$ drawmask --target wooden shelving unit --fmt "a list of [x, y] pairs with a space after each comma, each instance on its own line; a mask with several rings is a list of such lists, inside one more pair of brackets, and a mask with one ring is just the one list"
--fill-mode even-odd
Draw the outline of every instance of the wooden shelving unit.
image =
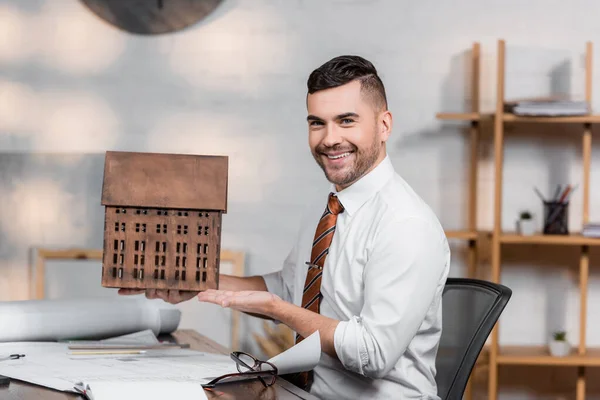
[[463, 230], [446, 230], [446, 235], [449, 239], [466, 240], [469, 246], [468, 255], [468, 273], [470, 277], [476, 275], [478, 252], [477, 250], [480, 237], [477, 227], [477, 173], [478, 151], [481, 136], [480, 131], [480, 115], [479, 111], [480, 81], [480, 47], [479, 43], [474, 43], [472, 50], [472, 61], [471, 65], [472, 69], [471, 82], [472, 109], [470, 113], [452, 113], [438, 114], [438, 118], [452, 120], [469, 121], [470, 125], [469, 129], [470, 143], [467, 212], [467, 227]]
[[[580, 246], [579, 269], [580, 311], [580, 331], [579, 342], [570, 355], [565, 357], [554, 357], [550, 355], [547, 346], [500, 346], [498, 342], [498, 332], [502, 317], [492, 332], [490, 344], [485, 348], [480, 359], [484, 359], [488, 367], [488, 399], [496, 400], [498, 395], [498, 369], [500, 365], [508, 367], [512, 365], [537, 366], [568, 366], [577, 368], [576, 400], [585, 400], [586, 388], [586, 367], [600, 366], [600, 349], [587, 347], [586, 342], [588, 277], [589, 273], [589, 246], [600, 246], [600, 238], [585, 237], [577, 233], [566, 235], [549, 235], [539, 234], [527, 236], [501, 230], [504, 151], [504, 124], [528, 123], [580, 124], [582, 128], [582, 170], [583, 214], [582, 223], [589, 223], [589, 207], [592, 124], [600, 123], [600, 115], [593, 115], [562, 117], [531, 117], [519, 116], [504, 112], [505, 96], [505, 73], [506, 45], [504, 40], [499, 40], [497, 46], [497, 75], [496, 108], [494, 113], [480, 113], [478, 108], [479, 96], [479, 67], [480, 47], [478, 42], [473, 45], [473, 63], [472, 90], [473, 108], [471, 112], [459, 113], [438, 113], [436, 117], [442, 120], [470, 122], [472, 131], [477, 130], [471, 135], [472, 156], [477, 153], [472, 150], [479, 142], [479, 122], [488, 119], [493, 123], [494, 174], [495, 180], [494, 192], [493, 229], [491, 233], [491, 281], [501, 283], [502, 246], [527, 245], [560, 246]], [[589, 41], [586, 45], [586, 57], [585, 90], [586, 99], [591, 105], [592, 81], [592, 45]], [[463, 238], [480, 237], [480, 233], [475, 225], [470, 225], [468, 231], [462, 233], [448, 232], [449, 236]], [[477, 176], [477, 161], [471, 160], [471, 176]], [[471, 391], [469, 386], [465, 398], [471, 399]], [[474, 211], [476, 203], [470, 201], [469, 206]], [[469, 266], [469, 271], [475, 271], [476, 267]], [[476, 195], [470, 195], [470, 200], [476, 199]]]
[[[480, 43], [474, 43], [472, 48], [471, 59], [471, 88], [472, 108], [470, 113], [440, 113], [436, 115], [437, 119], [460, 121], [467, 121], [470, 123], [469, 130], [469, 141], [470, 145], [469, 154], [469, 168], [468, 189], [467, 212], [467, 228], [463, 230], [451, 231], [453, 230], [446, 230], [446, 235], [449, 239], [462, 240], [466, 241], [468, 245], [467, 262], [467, 275], [470, 277], [476, 277], [477, 273], [478, 257], [478, 249], [481, 243], [482, 234], [477, 231], [477, 199], [478, 151], [480, 143], [481, 133], [481, 126], [480, 122], [483, 118], [479, 111], [480, 85]], [[465, 395], [468, 400], [472, 397], [472, 382], [470, 381], [467, 386]]]

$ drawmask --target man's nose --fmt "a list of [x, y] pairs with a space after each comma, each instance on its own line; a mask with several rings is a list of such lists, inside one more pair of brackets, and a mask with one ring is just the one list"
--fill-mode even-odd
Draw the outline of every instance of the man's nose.
[[323, 139], [322, 143], [323, 145], [328, 147], [332, 147], [342, 142], [342, 139], [339, 131], [339, 127], [338, 127], [334, 124], [329, 124], [326, 129], [326, 133], [324, 138]]

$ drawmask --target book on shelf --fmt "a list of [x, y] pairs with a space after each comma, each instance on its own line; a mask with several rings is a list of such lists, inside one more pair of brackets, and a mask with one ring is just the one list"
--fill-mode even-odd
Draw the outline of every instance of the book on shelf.
[[582, 235], [584, 236], [591, 237], [600, 237], [600, 223], [588, 223], [583, 225]]
[[560, 96], [550, 96], [535, 98], [521, 99], [505, 102], [504, 107], [504, 111], [508, 113], [512, 113], [516, 115], [525, 116], [569, 116], [586, 115], [590, 113], [591, 109], [589, 103], [584, 100], [576, 100]]

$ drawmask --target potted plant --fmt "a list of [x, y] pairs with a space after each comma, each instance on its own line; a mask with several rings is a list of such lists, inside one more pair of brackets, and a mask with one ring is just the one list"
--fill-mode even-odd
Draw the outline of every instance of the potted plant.
[[552, 340], [549, 345], [550, 352], [552, 356], [561, 357], [567, 356], [570, 353], [571, 347], [569, 343], [566, 339], [566, 331], [558, 331], [553, 333]]
[[518, 230], [521, 235], [533, 235], [535, 232], [535, 225], [534, 220], [532, 214], [528, 211], [521, 211], [518, 223]]

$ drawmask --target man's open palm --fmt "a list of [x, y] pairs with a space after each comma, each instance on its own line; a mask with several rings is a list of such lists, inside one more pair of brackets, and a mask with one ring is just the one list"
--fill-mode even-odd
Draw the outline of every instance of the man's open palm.
[[239, 291], [235, 292], [231, 291], [215, 290], [210, 289], [198, 294], [198, 300], [213, 303], [223, 307], [227, 307], [248, 313], [258, 314], [270, 316], [275, 304], [280, 298], [275, 295], [265, 291]]

